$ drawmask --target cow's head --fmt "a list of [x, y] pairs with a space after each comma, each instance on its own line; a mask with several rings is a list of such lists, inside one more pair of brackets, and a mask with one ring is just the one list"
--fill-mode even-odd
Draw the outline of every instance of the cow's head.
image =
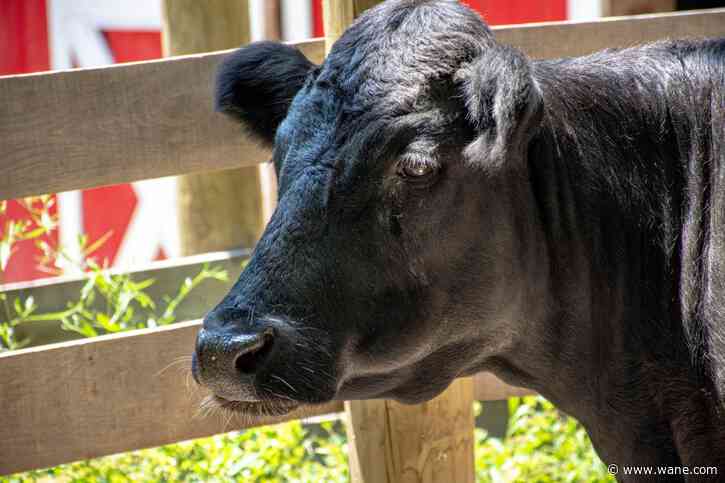
[[238, 118], [253, 137], [273, 147], [279, 186], [279, 205], [238, 282], [220, 304], [208, 314], [198, 338], [193, 371], [197, 380], [212, 390], [221, 404], [250, 413], [281, 413], [303, 403], [319, 403], [335, 399], [394, 398], [408, 403], [426, 400], [441, 392], [456, 376], [474, 373], [515, 346], [517, 334], [533, 321], [529, 299], [546, 285], [541, 256], [528, 243], [540, 235], [528, 208], [531, 194], [527, 187], [527, 147], [541, 119], [542, 101], [527, 60], [516, 50], [497, 44], [479, 16], [454, 1], [392, 0], [366, 13], [342, 36], [322, 66], [313, 65], [294, 48], [274, 43], [256, 43], [231, 54], [220, 67], [216, 92], [218, 109]]

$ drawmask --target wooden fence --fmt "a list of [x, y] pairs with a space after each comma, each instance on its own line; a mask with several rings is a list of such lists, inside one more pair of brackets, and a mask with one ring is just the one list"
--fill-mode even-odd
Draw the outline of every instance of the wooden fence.
[[[254, 164], [270, 156], [241, 135], [239, 126], [212, 111], [211, 82], [217, 64], [226, 52], [211, 53], [92, 69], [0, 77], [0, 200], [194, 172], [218, 170]], [[168, 364], [191, 353], [199, 322], [193, 321], [166, 327], [32, 348], [0, 355], [0, 475], [246, 428], [244, 422], [195, 418], [200, 397], [179, 369]], [[579, 55], [607, 47], [627, 46], [664, 38], [725, 36], [725, 8], [692, 12], [638, 16], [577, 23], [563, 22], [494, 28], [498, 39], [516, 46], [535, 59]], [[152, 268], [142, 273], [173, 279], [191, 271], [207, 260], [218, 261], [237, 271], [244, 252], [197, 257]], [[40, 284], [20, 284], [0, 288], [12, 294], [33, 294], [36, 300], [57, 300], [64, 290], [76, 290], [79, 280], [67, 279]], [[497, 399], [523, 393], [486, 374], [475, 377], [475, 397], [482, 400]], [[313, 62], [322, 62], [325, 42], [318, 39], [296, 44]], [[308, 415], [342, 411], [342, 403], [334, 403], [264, 422], [278, 422]], [[183, 315], [197, 318], [222, 295], [212, 292]]]

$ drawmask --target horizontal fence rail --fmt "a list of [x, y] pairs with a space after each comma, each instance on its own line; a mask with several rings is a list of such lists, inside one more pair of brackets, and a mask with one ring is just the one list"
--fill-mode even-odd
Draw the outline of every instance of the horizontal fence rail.
[[[219, 61], [227, 51], [100, 68], [24, 75], [0, 78], [0, 200], [195, 172], [234, 168], [266, 161], [269, 154], [243, 136], [239, 126], [212, 110], [212, 79]], [[493, 28], [501, 42], [518, 46], [533, 58], [546, 58], [581, 55], [608, 47], [623, 47], [665, 38], [725, 36], [725, 8], [704, 11], [624, 17], [587, 22], [558, 22]], [[313, 62], [321, 63], [324, 48], [323, 39], [295, 43]]]
[[[259, 425], [342, 411], [342, 401], [310, 408], [281, 417], [252, 422], [218, 416], [203, 417], [197, 413], [204, 394], [189, 377], [190, 355], [201, 322], [193, 321], [155, 329], [148, 329], [21, 350], [0, 355], [0, 416], [0, 475], [46, 467], [68, 462], [181, 441]], [[489, 374], [478, 374], [475, 380], [477, 399], [494, 400], [530, 393], [525, 390], [508, 386]]]

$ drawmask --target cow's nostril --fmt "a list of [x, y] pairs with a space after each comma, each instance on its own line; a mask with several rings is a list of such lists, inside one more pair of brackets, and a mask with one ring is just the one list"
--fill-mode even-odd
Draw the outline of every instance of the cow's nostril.
[[235, 358], [234, 365], [238, 372], [249, 375], [254, 374], [263, 363], [273, 348], [274, 341], [274, 337], [271, 330], [259, 335], [259, 340], [255, 343], [248, 346], [242, 349]]

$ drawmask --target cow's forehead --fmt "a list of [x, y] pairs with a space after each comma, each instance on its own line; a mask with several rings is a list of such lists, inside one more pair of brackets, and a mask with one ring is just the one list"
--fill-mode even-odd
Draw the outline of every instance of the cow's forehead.
[[[432, 85], [439, 80], [452, 77], [459, 68], [492, 44], [493, 38], [490, 31], [477, 14], [456, 2], [441, 0], [431, 1], [395, 0], [386, 2], [363, 15], [337, 42], [323, 64], [310, 77], [291, 105], [288, 115], [278, 130], [276, 159], [279, 163], [292, 156], [297, 166], [324, 163], [336, 164], [343, 159], [361, 161], [354, 153], [340, 153], [341, 148], [362, 148], [381, 134], [375, 129], [367, 129], [372, 124], [379, 125], [382, 118], [399, 120], [425, 103]], [[357, 143], [341, 143], [340, 137], [357, 136]], [[393, 132], [389, 122], [384, 129]]]
[[455, 1], [438, 0], [432, 1], [396, 0], [382, 4], [364, 14], [339, 40], [334, 46], [320, 70], [317, 81], [333, 86], [347, 102], [363, 105], [377, 102], [382, 98], [393, 99], [398, 96], [417, 95], [430, 81], [453, 75], [460, 66], [476, 57], [481, 51], [493, 44], [493, 36], [488, 28], [477, 14]]

